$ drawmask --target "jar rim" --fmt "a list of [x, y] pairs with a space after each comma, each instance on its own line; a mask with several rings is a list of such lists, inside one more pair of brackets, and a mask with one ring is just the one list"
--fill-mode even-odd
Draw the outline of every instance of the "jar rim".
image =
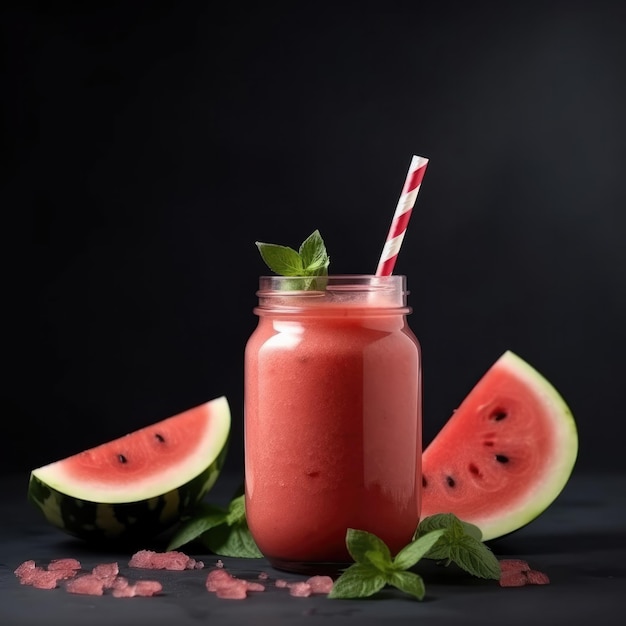
[[407, 303], [406, 275], [377, 276], [370, 274], [332, 274], [325, 276], [260, 276], [257, 294], [260, 308], [274, 308], [320, 306], [336, 306], [357, 307], [371, 309], [406, 309]]
[[387, 289], [395, 287], [405, 288], [406, 282], [406, 276], [401, 274], [384, 276], [379, 276], [372, 274], [331, 274], [319, 276], [293, 276], [271, 275], [261, 275], [259, 278], [259, 285], [261, 288], [265, 286], [278, 285], [292, 286], [296, 287], [304, 284], [308, 281], [316, 281], [320, 284], [325, 283], [334, 287], [348, 286], [353, 289], [359, 287], [374, 289]]

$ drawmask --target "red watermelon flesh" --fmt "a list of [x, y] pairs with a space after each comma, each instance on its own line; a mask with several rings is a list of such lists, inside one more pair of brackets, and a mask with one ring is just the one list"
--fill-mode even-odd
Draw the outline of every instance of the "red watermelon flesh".
[[458, 517], [479, 527], [485, 541], [507, 534], [525, 525], [545, 510], [555, 499], [567, 483], [575, 463], [578, 447], [577, 429], [571, 412], [562, 397], [546, 379], [527, 363], [511, 351], [506, 351], [487, 371], [423, 453], [423, 485], [422, 518], [439, 513], [453, 513]]
[[226, 442], [230, 421], [222, 417], [228, 410], [226, 399], [222, 397], [133, 432], [119, 438], [34, 470], [33, 474], [48, 485], [86, 500], [111, 503], [129, 501], [129, 488], [143, 499], [160, 495], [181, 485], [203, 471], [216, 458]]

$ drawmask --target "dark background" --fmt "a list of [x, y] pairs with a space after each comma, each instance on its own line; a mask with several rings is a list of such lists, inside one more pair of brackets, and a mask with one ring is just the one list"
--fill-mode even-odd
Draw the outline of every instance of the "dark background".
[[424, 347], [425, 441], [429, 441], [489, 365], [509, 347], [541, 371], [559, 389], [577, 418], [581, 442], [578, 468], [619, 469], [623, 464], [626, 290], [626, 2], [385, 2], [268, 2], [251, 4], [207, 2], [8, 3], [1, 12], [3, 121], [2, 218], [3, 286], [2, 471], [25, 471], [125, 433], [225, 393], [232, 405], [234, 438], [228, 464], [242, 467], [242, 352], [256, 321], [252, 312], [258, 275], [266, 271], [253, 242], [261, 240], [295, 246], [319, 227], [330, 252], [332, 273], [373, 273], [413, 153], [431, 160], [395, 271], [409, 276], [412, 327]]

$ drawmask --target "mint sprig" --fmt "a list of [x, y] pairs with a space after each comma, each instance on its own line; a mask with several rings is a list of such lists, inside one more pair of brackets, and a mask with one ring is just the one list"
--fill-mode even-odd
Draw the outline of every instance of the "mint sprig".
[[500, 579], [500, 564], [489, 548], [481, 541], [482, 533], [478, 527], [462, 521], [452, 514], [441, 514], [428, 517], [421, 521], [412, 541], [393, 557], [388, 547], [381, 539], [366, 531], [348, 529], [346, 536], [346, 545], [355, 562], [343, 572], [335, 582], [329, 598], [358, 598], [371, 596], [390, 585], [422, 601], [425, 594], [424, 580], [416, 572], [410, 571], [422, 558], [433, 559], [447, 565], [454, 563], [473, 576], [489, 579]]
[[433, 532], [439, 530], [445, 531], [442, 537], [429, 551], [425, 556], [440, 562], [446, 566], [453, 562], [468, 573], [476, 577], [488, 579], [500, 579], [500, 565], [498, 560], [491, 550], [481, 541], [482, 533], [478, 527], [461, 520], [453, 514], [447, 513], [430, 516], [421, 521], [415, 535], [417, 539], [428, 536]]
[[329, 596], [331, 598], [359, 598], [373, 595], [388, 585], [395, 587], [421, 600], [425, 594], [425, 588], [423, 580], [417, 573], [406, 571], [417, 563], [436, 543], [446, 531], [442, 529], [433, 531], [415, 540], [403, 549], [393, 558], [386, 544], [374, 534], [362, 530], [348, 529], [346, 536], [346, 544], [349, 552], [356, 562], [346, 569], [335, 582]]
[[167, 549], [173, 550], [193, 541], [198, 540], [213, 553], [222, 556], [250, 558], [261, 558], [262, 556], [249, 531], [245, 515], [245, 506], [244, 495], [239, 495], [231, 500], [227, 508], [205, 503], [201, 504], [191, 518], [182, 523], [170, 540]]
[[[256, 245], [266, 265], [276, 274], [289, 277], [312, 277], [327, 276], [330, 259], [327, 253], [325, 245], [319, 230], [315, 230], [300, 246], [298, 251], [286, 246], [256, 241]], [[309, 280], [304, 282], [298, 281], [294, 288], [302, 288], [306, 289], [317, 288], [316, 281]]]

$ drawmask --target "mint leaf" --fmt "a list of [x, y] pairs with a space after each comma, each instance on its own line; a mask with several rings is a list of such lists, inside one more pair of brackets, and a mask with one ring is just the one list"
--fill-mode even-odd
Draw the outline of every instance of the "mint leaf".
[[461, 520], [451, 513], [433, 515], [425, 518], [420, 523], [416, 535], [421, 534], [442, 528], [454, 528], [456, 533], [467, 534], [478, 540], [482, 540], [482, 534], [479, 528], [473, 524]]
[[213, 505], [201, 504], [196, 510], [195, 515], [181, 525], [170, 541], [167, 549], [172, 550], [198, 539], [215, 554], [222, 556], [257, 558], [262, 556], [249, 531], [245, 514], [245, 495], [239, 495], [231, 500], [227, 509]]
[[391, 561], [386, 555], [380, 552], [372, 550], [368, 550], [365, 555], [368, 563], [372, 565], [381, 572], [386, 573], [391, 572], [393, 568]]
[[455, 544], [450, 546], [450, 551], [449, 558], [460, 567], [472, 575], [478, 577], [488, 579], [499, 579], [501, 573], [499, 561], [486, 545], [472, 537], [466, 535]]
[[245, 495], [243, 494], [232, 499], [229, 505], [228, 509], [228, 513], [226, 517], [226, 523], [231, 524], [242, 521], [245, 521]]
[[425, 586], [422, 577], [415, 573], [404, 571], [398, 571], [393, 573], [388, 583], [404, 592], [414, 596], [421, 601], [425, 597]]
[[[291, 277], [312, 277], [327, 276], [330, 260], [326, 250], [324, 242], [318, 230], [315, 230], [300, 246], [299, 251], [286, 246], [262, 242], [255, 242], [264, 261], [273, 272], [279, 275]], [[289, 285], [293, 289], [319, 289], [325, 286], [323, 282], [311, 280], [302, 282], [297, 281], [295, 285]]]
[[245, 520], [241, 520], [230, 524], [222, 524], [212, 528], [201, 536], [202, 541], [207, 548], [217, 555], [223, 556], [245, 558], [259, 558], [263, 557], [251, 535]]
[[186, 521], [181, 524], [168, 543], [167, 550], [173, 550], [191, 542], [199, 537], [208, 530], [216, 526], [225, 522], [227, 515], [227, 511], [220, 507], [212, 505], [202, 504], [196, 511], [195, 516]]
[[466, 534], [475, 539], [482, 542], [482, 533], [479, 527], [478, 527], [473, 524], [460, 520], [464, 530]]
[[357, 561], [340, 575], [328, 597], [335, 598], [353, 598], [371, 596], [388, 584], [422, 601], [425, 595], [424, 581], [417, 573], [408, 571], [423, 558], [437, 559], [447, 564], [454, 562], [461, 568], [476, 577], [496, 579], [500, 578], [500, 564], [489, 548], [482, 543], [480, 529], [474, 525], [464, 522], [452, 514], [441, 514], [428, 517], [421, 521], [415, 533], [413, 541], [403, 548], [392, 558], [388, 546], [374, 534], [366, 531], [349, 529], [346, 534], [346, 543], [349, 553]]
[[370, 564], [380, 564], [379, 569], [383, 569], [385, 564], [391, 566], [392, 561], [389, 549], [385, 543], [375, 535], [366, 531], [358, 530], [349, 528], [346, 534], [346, 545], [350, 554], [357, 563]]
[[224, 556], [255, 558], [261, 558], [262, 555], [252, 537], [249, 530], [245, 514], [245, 495], [243, 494], [232, 499], [229, 504], [228, 511], [224, 518], [224, 523], [212, 527], [202, 534], [201, 539], [205, 546], [217, 555]]
[[260, 242], [255, 242], [263, 259], [270, 269], [277, 274], [285, 276], [301, 276], [305, 275], [302, 260], [298, 252], [288, 247], [272, 244]]
[[397, 570], [405, 570], [414, 566], [421, 558], [425, 557], [432, 548], [447, 531], [444, 529], [437, 529], [429, 532], [408, 544], [397, 554], [393, 560], [393, 568]]
[[347, 598], [364, 597], [372, 595], [387, 585], [393, 586], [421, 600], [425, 593], [424, 581], [415, 573], [403, 571], [414, 565], [446, 531], [437, 530], [416, 540], [401, 550], [393, 561], [389, 548], [382, 540], [372, 533], [349, 528], [346, 534], [346, 544], [351, 555], [357, 562], [348, 568], [335, 582], [329, 598]]
[[373, 595], [382, 589], [386, 584], [386, 578], [374, 567], [364, 563], [355, 563], [342, 573], [341, 575], [335, 582], [332, 589], [328, 595], [329, 598], [361, 598]]
[[425, 536], [441, 528], [445, 532], [441, 537], [426, 554], [425, 558], [441, 561], [448, 565], [453, 562], [472, 575], [481, 578], [498, 579], [500, 575], [500, 565], [492, 551], [479, 539], [483, 536], [477, 526], [461, 521], [452, 513], [431, 516], [421, 521], [416, 532], [417, 537]]
[[326, 275], [330, 261], [329, 257], [326, 251], [325, 245], [319, 230], [315, 230], [301, 245], [299, 251], [300, 256], [307, 275], [316, 275], [314, 276]]
[[455, 545], [461, 538], [465, 536], [465, 528], [462, 522], [453, 514], [438, 514], [426, 518], [420, 522], [416, 534], [419, 537], [437, 530], [443, 530], [445, 534], [431, 549], [427, 554], [425, 558], [441, 561], [446, 561], [447, 566], [451, 561], [450, 552], [451, 546]]

